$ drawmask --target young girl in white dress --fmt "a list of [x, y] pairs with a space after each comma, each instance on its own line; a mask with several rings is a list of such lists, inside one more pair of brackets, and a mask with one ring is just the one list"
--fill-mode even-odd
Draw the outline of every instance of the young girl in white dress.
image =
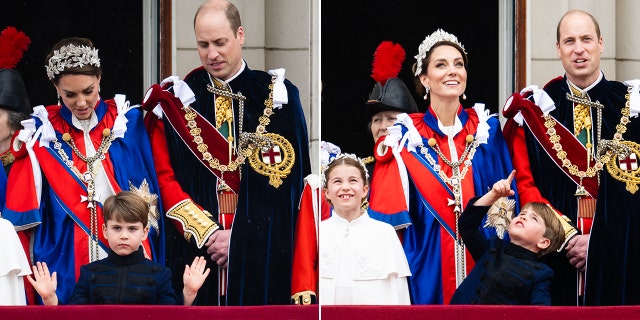
[[13, 225], [7, 220], [0, 217], [0, 252], [2, 252], [2, 257], [0, 260], [0, 305], [26, 305], [26, 300], [24, 284], [24, 276], [31, 274], [30, 265]]
[[320, 223], [320, 284], [319, 295], [321, 304], [362, 305], [409, 305], [410, 301], [406, 277], [411, 275], [406, 257], [394, 228], [390, 225], [370, 218], [366, 209], [366, 200], [368, 192], [368, 174], [364, 164], [354, 154], [340, 154], [326, 166], [323, 176], [323, 185], [326, 198], [333, 206], [332, 217]]

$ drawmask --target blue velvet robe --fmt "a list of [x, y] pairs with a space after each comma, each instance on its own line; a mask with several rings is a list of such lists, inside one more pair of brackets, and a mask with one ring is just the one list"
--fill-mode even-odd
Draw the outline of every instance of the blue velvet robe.
[[[33, 261], [46, 262], [50, 270], [58, 273], [58, 281], [57, 294], [61, 303], [66, 303], [76, 282], [78, 269], [89, 262], [88, 250], [82, 237], [89, 233], [89, 225], [81, 221], [88, 221], [89, 211], [85, 202], [81, 202], [81, 195], [86, 195], [86, 186], [63, 162], [51, 143], [49, 148], [40, 145], [37, 141], [34, 147], [36, 156], [39, 161], [43, 184], [40, 195], [35, 194], [34, 181], [31, 177], [33, 171], [30, 160], [23, 146], [12, 167], [7, 186], [7, 201], [3, 216], [14, 224], [18, 230], [33, 228], [31, 255]], [[113, 168], [112, 175], [110, 170], [106, 170], [109, 180], [116, 189], [130, 190], [130, 183], [139, 188], [144, 180], [148, 183], [151, 193], [159, 194], [154, 165], [149, 142], [142, 119], [142, 110], [132, 107], [126, 114], [126, 132], [123, 138], [115, 138], [108, 151], [102, 165]], [[83, 134], [71, 122], [72, 115], [67, 106], [47, 106], [48, 114], [58, 140], [69, 157], [73, 157], [74, 165], [78, 166], [85, 163], [76, 156], [68, 145], [62, 141], [62, 135], [66, 132], [72, 132], [74, 136]], [[94, 110], [97, 116], [98, 123], [91, 131], [94, 148], [98, 149], [100, 138], [104, 129], [112, 129], [117, 113], [114, 100], [99, 100]], [[158, 219], [159, 229], [150, 228], [149, 240], [154, 260], [164, 262], [164, 226], [162, 219]], [[99, 244], [105, 251], [109, 248], [101, 233], [101, 203], [98, 203], [98, 233], [101, 240]], [[80, 188], [82, 194], [70, 194], [71, 188]], [[36, 128], [42, 125], [40, 119], [36, 118]], [[42, 196], [39, 204], [36, 200], [36, 196]], [[83, 243], [85, 247], [81, 249], [78, 243]], [[158, 210], [162, 209], [159, 201]], [[77, 145], [85, 143], [76, 141]]]
[[[454, 249], [450, 239], [455, 236], [455, 225], [441, 223], [443, 215], [453, 217], [453, 207], [449, 206], [442, 212], [438, 212], [415, 185], [425, 178], [417, 175], [407, 162], [406, 157], [417, 158], [422, 170], [433, 171], [432, 167], [419, 151], [402, 156], [408, 169], [410, 189], [408, 212], [372, 212], [371, 217], [393, 224], [410, 222], [404, 233], [403, 244], [412, 273], [409, 282], [412, 304], [446, 304], [455, 290], [455, 270], [449, 258]], [[484, 194], [495, 182], [508, 176], [512, 169], [511, 160], [500, 127], [499, 119], [494, 116], [487, 120], [489, 136], [487, 142], [479, 145], [465, 179], [473, 178], [468, 188], [473, 190], [463, 190], [464, 194], [472, 196]], [[421, 135], [425, 147], [429, 138], [436, 137], [445, 143], [447, 139], [438, 127], [437, 118], [433, 112], [428, 111], [424, 114], [410, 114], [414, 123]], [[465, 133], [475, 135], [478, 118], [475, 110], [462, 109], [458, 115], [463, 128], [456, 136], [454, 142], [462, 144], [457, 147], [459, 157], [464, 147]], [[446, 203], [447, 198], [453, 199], [451, 192], [439, 187], [424, 192], [437, 193], [437, 200]], [[403, 196], [386, 194], [382, 200], [388, 208], [398, 208], [391, 203], [405, 200]], [[385, 176], [389, 167], [376, 164], [376, 174]], [[427, 147], [433, 158], [442, 166], [447, 166], [431, 148]], [[466, 264], [468, 273], [473, 262], [468, 253]], [[484, 230], [488, 235], [495, 234], [495, 229], [488, 228]], [[429, 131], [433, 136], [425, 137], [423, 133]], [[372, 198], [372, 203], [381, 201]], [[403, 127], [403, 134], [408, 129]], [[512, 186], [515, 191], [515, 182]], [[445, 184], [440, 180], [439, 184]], [[375, 184], [371, 188], [377, 188]]]
[[[283, 105], [281, 109], [275, 109], [265, 132], [276, 133], [286, 138], [295, 150], [295, 163], [290, 173], [277, 190], [269, 184], [269, 178], [254, 171], [246, 160], [241, 169], [242, 175], [238, 203], [231, 234], [229, 254], [227, 305], [238, 305], [290, 304], [290, 298], [293, 240], [297, 215], [297, 208], [304, 186], [304, 177], [311, 172], [310, 165], [306, 124], [297, 87], [285, 79], [288, 96], [288, 104]], [[217, 216], [216, 177], [196, 159], [169, 123], [165, 120], [165, 129], [169, 153], [176, 179], [184, 191], [199, 205]], [[243, 132], [254, 132], [265, 107], [263, 102], [269, 97], [271, 77], [268, 73], [246, 68], [228, 84], [235, 93], [239, 92], [245, 95]], [[210, 122], [215, 124], [215, 96], [206, 89], [210, 81], [207, 70], [201, 67], [192, 71], [184, 80], [195, 94], [196, 101], [190, 106]], [[198, 249], [179, 239], [180, 234], [170, 238], [168, 256], [175, 259], [168, 261], [174, 274], [180, 274], [185, 262], [190, 263], [195, 255], [207, 255], [205, 249]], [[199, 293], [198, 300], [200, 305], [217, 305], [217, 272], [212, 270], [211, 275]], [[238, 123], [239, 111], [234, 100], [234, 123]], [[239, 137], [238, 128], [235, 124], [235, 137]]]
[[[589, 244], [585, 288], [584, 305], [640, 305], [640, 237], [640, 216], [637, 211], [640, 206], [640, 191], [633, 194], [625, 189], [625, 183], [614, 179], [605, 167], [600, 173], [600, 186]], [[563, 173], [537, 142], [535, 138], [525, 125], [525, 135], [528, 155], [531, 160], [531, 171], [536, 185], [544, 197], [563, 214], [576, 222], [577, 202], [575, 195], [576, 184]], [[598, 101], [604, 105], [601, 133], [601, 139], [611, 140], [622, 115], [620, 111], [626, 103], [627, 86], [619, 82], [606, 80], [603, 76], [601, 82], [587, 92], [592, 101]], [[552, 305], [575, 305], [577, 300], [576, 295], [576, 270], [569, 263], [565, 252], [550, 254], [543, 259], [554, 269], [555, 275], [552, 287]], [[573, 102], [566, 99], [566, 93], [570, 92], [565, 78], [556, 78], [547, 84], [544, 89], [554, 101], [556, 108], [550, 114], [559, 122], [573, 132]], [[631, 121], [627, 126], [627, 132], [623, 134], [623, 139], [640, 143], [640, 119], [630, 117]], [[592, 107], [594, 129], [598, 127], [596, 110]]]

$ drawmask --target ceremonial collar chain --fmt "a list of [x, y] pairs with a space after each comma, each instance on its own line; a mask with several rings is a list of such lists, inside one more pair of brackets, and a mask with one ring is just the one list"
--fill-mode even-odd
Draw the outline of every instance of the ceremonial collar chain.
[[593, 107], [597, 109], [602, 109], [605, 107], [598, 101], [594, 102], [587, 98], [584, 98], [573, 94], [567, 91], [566, 96], [568, 100], [578, 104], [587, 105], [585, 106]]
[[53, 56], [49, 59], [48, 63], [45, 67], [49, 80], [53, 80], [55, 76], [68, 68], [83, 67], [86, 65], [92, 65], [96, 67], [100, 67], [100, 60], [98, 56], [98, 50], [89, 46], [82, 45], [78, 46], [70, 43], [69, 45], [63, 46], [58, 50], [54, 51]]
[[[437, 154], [442, 161], [452, 168], [452, 176], [448, 177], [437, 162], [429, 153], [426, 147], [420, 145], [420, 153], [424, 154], [428, 162], [437, 173], [442, 181], [451, 186], [454, 196], [453, 200], [449, 199], [449, 205], [454, 205], [455, 233], [455, 241], [454, 246], [455, 250], [456, 270], [456, 284], [458, 285], [463, 281], [466, 276], [466, 267], [465, 246], [459, 232], [459, 220], [462, 209], [462, 181], [466, 175], [470, 166], [472, 165], [472, 161], [479, 143], [472, 135], [467, 135], [465, 149], [459, 159], [455, 162], [448, 159], [442, 152], [439, 147], [435, 138], [430, 138], [427, 143]], [[462, 171], [458, 168], [464, 163]], [[455, 148], [455, 145], [450, 146]]]
[[87, 187], [87, 199], [81, 197], [82, 201], [88, 201], [87, 206], [90, 212], [90, 255], [91, 262], [98, 260], [98, 226], [96, 204], [97, 201], [95, 193], [95, 178], [101, 164], [101, 161], [105, 159], [109, 148], [115, 137], [109, 128], [103, 130], [103, 135], [101, 143], [95, 154], [89, 157], [82, 154], [75, 144], [69, 133], [64, 133], [62, 137], [63, 141], [68, 144], [76, 155], [87, 164], [87, 171], [83, 174], [74, 166], [74, 162], [69, 157], [64, 150], [61, 143], [56, 139], [53, 140], [54, 144], [54, 148], [60, 156], [63, 161], [79, 179], [85, 183]]
[[241, 94], [240, 92], [236, 94], [227, 88], [221, 87], [219, 87], [216, 85], [207, 84], [207, 90], [212, 93], [223, 96], [238, 100], [242, 103], [246, 100], [246, 97]]
[[[454, 162], [450, 160], [444, 155], [439, 147], [435, 138], [431, 138], [428, 140], [428, 144], [437, 154], [442, 161], [452, 168], [452, 173], [451, 177], [448, 177], [442, 168], [429, 153], [427, 148], [423, 146], [420, 147], [420, 151], [426, 158], [429, 163], [442, 180], [451, 187], [454, 194], [454, 212], [456, 216], [456, 240], [460, 241], [458, 226], [458, 218], [461, 213], [462, 199], [462, 195], [461, 184], [469, 168], [472, 164], [472, 160], [475, 154], [476, 149], [479, 144], [472, 135], [467, 135], [465, 148], [459, 160]], [[465, 164], [461, 171], [459, 168], [462, 164]]]
[[629, 155], [630, 151], [629, 147], [621, 143], [623, 139], [622, 136], [627, 130], [626, 126], [630, 121], [629, 117], [630, 113], [630, 101], [629, 103], [630, 94], [625, 95], [626, 101], [625, 106], [621, 111], [620, 123], [616, 127], [616, 132], [611, 140], [600, 140], [602, 121], [602, 109], [598, 108], [598, 132], [597, 139], [598, 141], [597, 154], [595, 158], [596, 163], [590, 167], [590, 155], [588, 155], [587, 168], [584, 172], [581, 170], [567, 158], [567, 153], [560, 142], [561, 137], [557, 133], [555, 128], [557, 121], [548, 114], [544, 115], [546, 131], [549, 141], [553, 143], [553, 148], [556, 152], [556, 156], [561, 162], [563, 167], [567, 168], [570, 174], [580, 179], [580, 183], [576, 192], [575, 196], [585, 196], [587, 194], [582, 183], [583, 178], [593, 178], [599, 171], [603, 169], [604, 165], [610, 162], [614, 154], [619, 154], [625, 157]]
[[273, 113], [273, 92], [275, 77], [273, 77], [272, 82], [269, 86], [270, 91], [268, 99], [264, 102], [265, 108], [263, 111], [263, 115], [259, 117], [259, 124], [256, 128], [256, 133], [247, 133], [243, 132], [244, 103], [246, 99], [240, 92], [235, 94], [223, 88], [219, 88], [210, 84], [207, 85], [207, 90], [214, 94], [225, 96], [239, 101], [239, 107], [238, 126], [240, 134], [239, 152], [236, 158], [226, 165], [221, 163], [219, 159], [213, 157], [208, 150], [209, 146], [205, 143], [201, 135], [201, 130], [197, 125], [195, 120], [198, 115], [193, 109], [188, 106], [183, 107], [187, 124], [194, 141], [197, 145], [197, 150], [202, 154], [202, 159], [208, 162], [210, 167], [221, 172], [232, 172], [238, 169], [245, 161], [247, 157], [251, 156], [257, 146], [267, 150], [272, 147], [271, 141], [262, 135], [266, 132], [266, 127], [270, 122], [269, 118]]

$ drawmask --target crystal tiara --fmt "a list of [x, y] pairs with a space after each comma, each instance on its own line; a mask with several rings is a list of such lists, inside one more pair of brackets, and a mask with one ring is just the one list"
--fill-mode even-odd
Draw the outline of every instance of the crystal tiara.
[[49, 80], [53, 80], [56, 75], [62, 72], [67, 68], [80, 67], [80, 68], [86, 65], [92, 65], [96, 67], [100, 67], [100, 60], [98, 56], [98, 50], [91, 47], [82, 45], [80, 46], [69, 44], [70, 45], [62, 46], [59, 50], [55, 50], [53, 55], [49, 60], [46, 66], [46, 70]]
[[465, 54], [467, 53], [464, 47], [458, 40], [456, 36], [447, 32], [443, 31], [442, 29], [438, 29], [430, 35], [426, 37], [419, 47], [418, 53], [415, 57], [417, 62], [416, 70], [414, 75], [417, 76], [421, 74], [422, 70], [422, 62], [426, 56], [426, 55], [435, 44], [439, 42], [446, 41], [452, 42], [460, 46]]

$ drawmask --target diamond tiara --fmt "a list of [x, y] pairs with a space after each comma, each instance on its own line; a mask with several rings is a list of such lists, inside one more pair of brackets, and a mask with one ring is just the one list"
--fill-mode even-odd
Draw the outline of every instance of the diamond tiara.
[[332, 163], [340, 159], [345, 158], [350, 158], [357, 161], [361, 167], [364, 171], [365, 175], [365, 179], [369, 180], [369, 174], [367, 169], [366, 166], [363, 161], [354, 154], [348, 153], [341, 153], [334, 157], [326, 166], [325, 166], [321, 176], [321, 182], [323, 187], [326, 187], [327, 180], [326, 179], [326, 172], [328, 168], [330, 168]]
[[55, 50], [53, 55], [49, 60], [46, 66], [46, 70], [49, 80], [53, 80], [56, 75], [62, 72], [67, 68], [80, 67], [87, 65], [92, 65], [96, 67], [100, 67], [100, 60], [98, 56], [98, 50], [85, 45], [78, 46], [71, 44], [62, 47], [59, 50]]
[[438, 29], [430, 35], [426, 37], [419, 47], [418, 53], [415, 57], [417, 62], [416, 70], [414, 75], [417, 76], [421, 74], [422, 70], [422, 62], [426, 56], [426, 55], [435, 44], [439, 42], [446, 41], [452, 42], [460, 46], [465, 54], [467, 53], [462, 44], [458, 40], [456, 36], [447, 32], [443, 31], [442, 29]]

